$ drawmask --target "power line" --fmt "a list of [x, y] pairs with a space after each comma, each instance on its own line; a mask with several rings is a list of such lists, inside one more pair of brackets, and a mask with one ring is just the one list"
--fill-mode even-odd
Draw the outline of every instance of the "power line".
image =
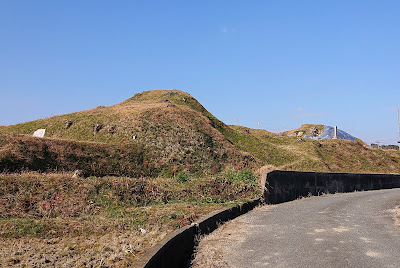
[[395, 138], [391, 138], [393, 139], [371, 139], [369, 140], [381, 141], [379, 142], [386, 141], [397, 141], [397, 139]]

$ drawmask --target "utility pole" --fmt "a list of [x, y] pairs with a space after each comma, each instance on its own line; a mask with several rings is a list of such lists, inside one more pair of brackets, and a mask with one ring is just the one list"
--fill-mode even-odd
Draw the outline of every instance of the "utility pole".
[[399, 137], [398, 142], [400, 145], [400, 126], [399, 111], [399, 105], [397, 105], [397, 112], [398, 126]]
[[337, 139], [338, 137], [337, 136], [337, 132], [338, 130], [336, 125], [334, 128], [334, 134], [333, 139]]

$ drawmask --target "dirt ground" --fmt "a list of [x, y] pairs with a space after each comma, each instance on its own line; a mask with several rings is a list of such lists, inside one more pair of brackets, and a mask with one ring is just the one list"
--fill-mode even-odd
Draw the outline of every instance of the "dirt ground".
[[[222, 226], [209, 235], [202, 237], [196, 250], [195, 254], [195, 258], [192, 264], [192, 268], [201, 268], [205, 267], [214, 268], [234, 268], [226, 259], [226, 253], [221, 249], [227, 249], [222, 244], [229, 243], [233, 243], [241, 238], [234, 232], [231, 233], [230, 231], [228, 236], [227, 234], [228, 232], [224, 232], [226, 228], [226, 225], [222, 225]], [[239, 226], [238, 219], [233, 219], [235, 220], [230, 221], [229, 228], [235, 229], [235, 226]]]
[[0, 238], [0, 267], [94, 267], [129, 267], [132, 262], [138, 257], [138, 252], [142, 252], [144, 248], [149, 247], [150, 241], [159, 240], [163, 238], [166, 234], [153, 230], [143, 234], [139, 230], [138, 232], [118, 233], [111, 233], [101, 236], [62, 238], [47, 239], [33, 238]]
[[[230, 262], [225, 258], [230, 255], [227, 251], [229, 247], [223, 246], [231, 243], [237, 243], [244, 240], [244, 238], [242, 234], [246, 233], [246, 225], [240, 217], [229, 221], [229, 225], [224, 224], [210, 234], [206, 236], [201, 237], [199, 244], [195, 252], [195, 258], [192, 263], [192, 268], [201, 268], [205, 267], [212, 268], [233, 268], [236, 266]], [[259, 206], [252, 211], [256, 211], [266, 207], [264, 206]], [[273, 207], [271, 204], [269, 207]]]

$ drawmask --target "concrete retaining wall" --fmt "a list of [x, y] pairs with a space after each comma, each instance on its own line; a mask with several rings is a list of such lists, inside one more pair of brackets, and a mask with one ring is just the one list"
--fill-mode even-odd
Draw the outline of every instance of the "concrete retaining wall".
[[195, 243], [196, 226], [192, 225], [193, 226], [187, 226], [175, 231], [167, 236], [162, 240], [145, 253], [139, 260], [133, 263], [133, 268], [168, 267], [186, 267], [192, 256]]
[[259, 199], [258, 199], [237, 206], [225, 209], [212, 213], [188, 226], [182, 228], [167, 236], [148, 251], [137, 261], [133, 265], [134, 268], [150, 268], [187, 267], [194, 252], [194, 248], [196, 243], [195, 239], [196, 235], [204, 235], [208, 234], [217, 228], [219, 224], [237, 217], [247, 212], [263, 202]]
[[400, 188], [400, 175], [382, 174], [363, 174], [341, 173], [324, 173], [306, 172], [284, 171], [279, 171], [275, 170], [267, 173], [264, 179], [266, 181], [265, 188], [265, 199], [267, 203], [274, 204], [290, 201], [294, 200], [302, 196], [317, 195], [324, 193], [349, 192], [356, 191], [385, 189], [396, 188]]

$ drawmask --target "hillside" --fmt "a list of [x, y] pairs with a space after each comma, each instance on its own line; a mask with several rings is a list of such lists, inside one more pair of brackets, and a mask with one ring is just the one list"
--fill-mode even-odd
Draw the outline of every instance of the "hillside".
[[154, 170], [146, 168], [143, 164], [144, 162], [144, 152], [142, 147], [137, 144], [127, 144], [124, 146], [114, 146], [110, 144], [89, 142], [80, 142], [76, 141], [51, 138], [37, 138], [26, 135], [8, 134], [0, 133], [0, 170], [3, 172], [18, 172], [28, 170], [47, 172], [58, 171], [68, 171], [81, 170], [82, 176], [104, 176], [108, 175], [137, 177], [150, 176], [153, 174]]
[[170, 176], [175, 174], [179, 171], [208, 174], [220, 171], [226, 166], [233, 166], [238, 169], [253, 168], [258, 164], [254, 157], [232, 145], [218, 129], [229, 128], [209, 113], [200, 103], [188, 94], [177, 90], [158, 90], [139, 93], [127, 100], [115, 105], [106, 107], [101, 106], [90, 110], [52, 117], [0, 128], [0, 133], [14, 133], [30, 135], [36, 130], [42, 128], [46, 129], [46, 138], [76, 141], [94, 142], [100, 144], [109, 144], [121, 149], [134, 145], [144, 149], [142, 165], [153, 175], [161, 175]]
[[230, 126], [231, 130], [227, 135], [234, 143], [238, 147], [256, 157], [257, 160], [265, 165], [259, 170], [270, 169], [292, 170], [309, 171], [336, 172], [373, 173], [400, 173], [400, 154], [398, 151], [377, 149], [368, 148], [361, 140], [356, 142], [345, 140], [322, 140], [300, 139], [296, 136], [289, 136], [276, 134], [263, 130], [250, 129], [238, 126]]
[[[108, 153], [109, 157], [99, 157], [106, 167], [108, 159], [114, 163], [112, 175], [138, 176], [133, 172], [129, 172], [115, 164], [116, 158], [124, 159], [124, 166], [135, 162], [137, 173], [146, 176], [171, 176], [183, 171], [204, 175], [217, 173], [231, 166], [238, 170], [245, 169], [260, 170], [274, 168], [288, 170], [377, 173], [400, 173], [400, 156], [399, 152], [368, 148], [360, 140], [353, 142], [342, 140], [324, 140], [318, 141], [298, 138], [310, 133], [310, 129], [314, 129], [315, 134], [322, 134], [324, 125], [303, 125], [298, 129], [279, 134], [257, 129], [226, 125], [211, 114], [195, 99], [187, 93], [176, 90], [156, 90], [142, 92], [118, 104], [106, 107], [102, 106], [89, 110], [47, 118], [0, 128], [1, 142], [0, 159], [0, 168], [15, 171], [23, 169], [38, 170], [35, 166], [30, 165], [23, 155], [31, 149], [31, 155], [41, 154], [37, 159], [44, 159], [43, 150], [35, 153], [39, 148], [47, 148], [47, 157], [66, 159], [62, 144], [69, 148], [73, 144], [80, 148], [86, 143], [99, 148], [114, 148], [112, 153]], [[56, 164], [40, 169], [45, 170], [56, 169], [70, 171], [77, 168], [84, 169], [88, 175], [103, 175], [108, 173], [98, 173], [90, 167], [97, 164], [97, 160], [90, 164], [90, 159], [86, 159], [84, 168], [77, 166]], [[32, 133], [39, 128], [46, 128], [46, 134], [44, 139], [31, 138]], [[56, 152], [48, 145], [58, 143]], [[122, 158], [119, 154], [127, 150], [137, 153], [125, 153]], [[42, 146], [31, 146], [32, 143], [42, 143]], [[8, 142], [11, 133], [14, 140]], [[128, 155], [136, 155], [130, 161]], [[89, 156], [94, 150], [87, 150]], [[18, 163], [13, 170], [12, 163]], [[69, 156], [74, 155], [72, 151]]]

